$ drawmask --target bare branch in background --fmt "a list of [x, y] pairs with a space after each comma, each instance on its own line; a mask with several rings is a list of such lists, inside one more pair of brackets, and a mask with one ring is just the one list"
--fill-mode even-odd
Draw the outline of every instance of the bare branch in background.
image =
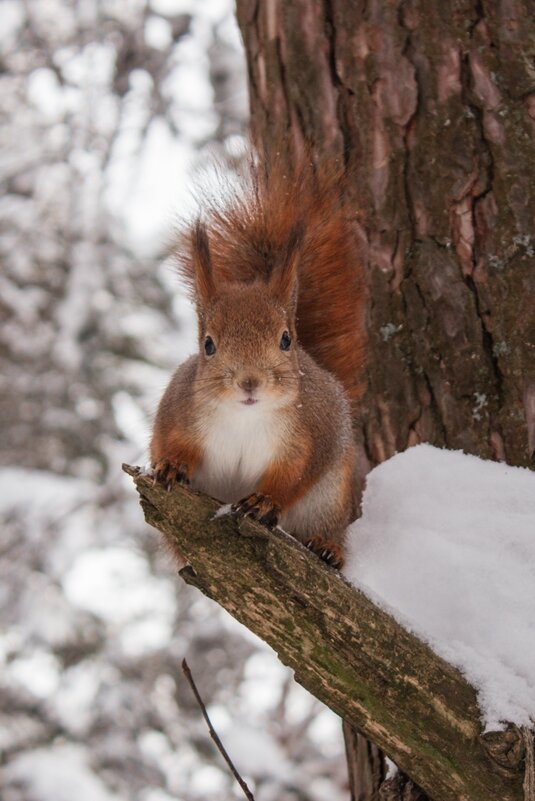
[[212, 724], [203, 701], [197, 688], [190, 669], [185, 658], [182, 660], [182, 670], [187, 680], [190, 685], [208, 727], [210, 735], [215, 744], [243, 791], [248, 801], [254, 801], [254, 798], [248, 786], [240, 775], [222, 743]]

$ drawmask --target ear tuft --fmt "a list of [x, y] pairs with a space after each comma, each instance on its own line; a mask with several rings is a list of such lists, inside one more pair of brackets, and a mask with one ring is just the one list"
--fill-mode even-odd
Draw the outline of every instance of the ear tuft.
[[298, 267], [305, 229], [303, 221], [298, 221], [291, 230], [286, 243], [277, 262], [272, 271], [269, 281], [270, 288], [277, 299], [284, 306], [294, 311], [297, 299]]
[[303, 221], [301, 220], [295, 223], [290, 232], [287, 247], [287, 257], [288, 259], [300, 251], [304, 238], [305, 226]]
[[215, 294], [215, 285], [213, 279], [212, 267], [208, 236], [205, 224], [198, 218], [195, 223], [192, 230], [192, 251], [194, 260], [196, 288], [198, 301], [200, 305], [205, 306], [212, 300]]

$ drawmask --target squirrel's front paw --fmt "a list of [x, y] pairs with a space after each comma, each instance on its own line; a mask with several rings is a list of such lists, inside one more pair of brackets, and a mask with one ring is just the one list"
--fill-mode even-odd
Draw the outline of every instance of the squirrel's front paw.
[[269, 528], [274, 528], [277, 524], [281, 509], [275, 504], [269, 496], [256, 493], [254, 493], [232, 505], [232, 513], [241, 513], [254, 519]]
[[328, 540], [320, 536], [316, 536], [305, 543], [306, 547], [318, 556], [325, 562], [336, 569], [341, 569], [344, 563], [344, 559], [343, 548], [332, 540]]
[[169, 492], [174, 484], [189, 485], [188, 469], [187, 465], [183, 463], [177, 463], [169, 461], [165, 459], [161, 459], [152, 465], [153, 473], [153, 482], [163, 485]]

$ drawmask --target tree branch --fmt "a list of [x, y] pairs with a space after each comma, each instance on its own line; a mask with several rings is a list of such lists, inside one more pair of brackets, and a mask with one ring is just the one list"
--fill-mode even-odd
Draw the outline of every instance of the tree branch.
[[488, 801], [489, 797], [506, 801], [523, 801], [523, 769], [525, 749], [522, 733], [515, 727], [483, 735], [475, 692], [458, 670], [444, 661], [353, 586], [288, 535], [278, 530], [270, 531], [247, 518], [236, 519], [229, 515], [214, 517], [220, 505], [214, 499], [178, 486], [169, 493], [134, 468], [124, 465], [125, 471], [134, 478], [147, 522], [162, 531], [170, 544], [190, 562], [179, 572], [183, 579], [217, 602], [276, 650], [282, 662], [294, 669], [296, 680], [343, 718], [364, 733], [436, 801]]
[[239, 773], [224, 746], [219, 736], [213, 726], [205, 705], [201, 697], [186, 659], [182, 660], [182, 670], [190, 686], [207, 725], [211, 737], [234, 777], [242, 789], [246, 798], [250, 801], [255, 801], [255, 800], [248, 786]]

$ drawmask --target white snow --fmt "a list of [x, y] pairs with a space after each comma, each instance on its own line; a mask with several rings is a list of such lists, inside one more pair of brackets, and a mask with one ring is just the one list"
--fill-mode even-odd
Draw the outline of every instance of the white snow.
[[151, 15], [147, 17], [145, 24], [144, 32], [145, 40], [148, 45], [156, 49], [163, 50], [170, 46], [172, 39], [172, 28], [168, 21], [160, 17]]
[[0, 43], [4, 44], [7, 40], [11, 40], [18, 32], [24, 21], [24, 12], [22, 7], [14, 0], [3, 0], [2, 7], [2, 25], [0, 31]]
[[500, 729], [507, 720], [520, 725], [532, 725], [535, 720], [535, 475], [529, 470], [483, 460], [468, 454], [419, 445], [388, 460], [369, 473], [363, 503], [363, 516], [350, 527], [345, 576], [462, 672], [476, 689], [485, 728]]
[[80, 554], [62, 580], [67, 599], [72, 603], [95, 614], [118, 628], [119, 641], [124, 651], [131, 656], [138, 656], [146, 651], [163, 647], [169, 641], [176, 612], [176, 603], [172, 585], [164, 578], [158, 578], [150, 574], [148, 565], [144, 557], [130, 549], [116, 546], [102, 549], [89, 549]]
[[256, 779], [268, 777], [288, 781], [293, 778], [294, 770], [292, 765], [284, 751], [270, 734], [262, 731], [241, 719], [240, 725], [231, 728], [222, 735], [224, 746], [238, 770], [244, 776], [250, 776]]
[[63, 671], [60, 684], [51, 698], [51, 705], [62, 725], [68, 730], [74, 732], [77, 737], [86, 737], [94, 718], [94, 712], [97, 701], [97, 694], [101, 685], [106, 678], [119, 682], [121, 677], [112, 668], [99, 664], [97, 660], [86, 660], [80, 664], [75, 665]]
[[57, 689], [60, 678], [60, 666], [57, 659], [51, 653], [41, 650], [36, 650], [30, 656], [17, 658], [9, 663], [7, 674], [24, 686], [38, 698], [46, 698]]
[[[2, 462], [13, 466], [0, 469], [0, 740], [0, 797], [36, 801], [160, 801], [238, 797], [239, 789], [211, 743], [206, 726], [179, 674], [180, 659], [188, 654], [204, 698], [223, 734], [244, 725], [259, 732], [257, 747], [284, 756], [294, 766], [290, 789], [274, 769], [269, 778], [260, 762], [256, 801], [274, 801], [301, 793], [313, 801], [338, 800], [346, 779], [337, 719], [296, 685], [288, 689], [291, 675], [255, 636], [194, 590], [177, 584], [174, 564], [157, 546], [158, 537], [145, 526], [132, 481], [120, 472], [120, 463], [144, 460], [152, 416], [173, 368], [196, 350], [196, 313], [179, 284], [173, 259], [166, 257], [178, 219], [196, 210], [196, 175], [212, 150], [223, 176], [229, 169], [224, 153], [238, 159], [246, 147], [247, 98], [245, 60], [231, 0], [87, 0], [74, 4], [68, 0], [3, 0], [0, 31], [2, 136], [0, 171], [8, 190], [0, 202], [2, 220], [0, 295], [8, 309], [1, 336], [4, 353], [0, 391], [6, 394]], [[260, 648], [264, 657], [249, 662], [243, 687], [241, 665]], [[190, 26], [179, 14], [192, 13]]]
[[[112, 214], [122, 216], [127, 233], [127, 240], [142, 256], [148, 256], [162, 249], [162, 245], [175, 223], [177, 209], [188, 208], [190, 193], [188, 178], [194, 158], [194, 151], [188, 142], [179, 139], [171, 132], [162, 119], [156, 118], [150, 123], [143, 143], [138, 143], [134, 125], [136, 116], [134, 103], [143, 107], [151, 90], [150, 76], [138, 70], [132, 92], [132, 102], [129, 112], [132, 119], [127, 119], [118, 137], [109, 171], [109, 183], [105, 196], [106, 204]], [[137, 166], [136, 173], [132, 174], [131, 161], [136, 158]], [[147, 197], [151, 197], [151, 204], [147, 206]]]
[[[29, 470], [17, 467], [0, 468], [0, 513], [7, 515], [24, 514], [30, 527], [48, 515], [60, 518], [70, 515], [91, 497], [92, 486], [89, 482], [75, 478], [56, 475], [50, 471], [38, 470]], [[31, 497], [31, 504], [27, 502]]]
[[[244, 667], [244, 677], [240, 687], [241, 706], [245, 714], [249, 713], [265, 712], [275, 707], [280, 699], [280, 689], [286, 678], [285, 670], [280, 663], [272, 658], [273, 654], [270, 648], [263, 648], [249, 657]], [[301, 722], [308, 712], [310, 708], [306, 706], [304, 712], [302, 708], [295, 710], [293, 716], [287, 704], [287, 712], [292, 722]], [[295, 704], [303, 703], [307, 705], [313, 700], [308, 694], [297, 692]]]
[[213, 516], [214, 520], [227, 515], [231, 513], [232, 508], [232, 504], [224, 504], [218, 508]]
[[58, 78], [52, 70], [44, 68], [39, 68], [31, 73], [28, 79], [27, 87], [28, 97], [31, 103], [44, 115], [48, 116], [50, 120], [56, 119], [63, 112], [63, 94], [59, 84]]
[[72, 801], [73, 797], [80, 801], [121, 801], [120, 797], [108, 789], [103, 782], [92, 770], [88, 762], [87, 753], [81, 745], [61, 744], [53, 747], [39, 749], [15, 757], [5, 769], [7, 779], [19, 783], [28, 790], [28, 797], [37, 797], [42, 801]]

